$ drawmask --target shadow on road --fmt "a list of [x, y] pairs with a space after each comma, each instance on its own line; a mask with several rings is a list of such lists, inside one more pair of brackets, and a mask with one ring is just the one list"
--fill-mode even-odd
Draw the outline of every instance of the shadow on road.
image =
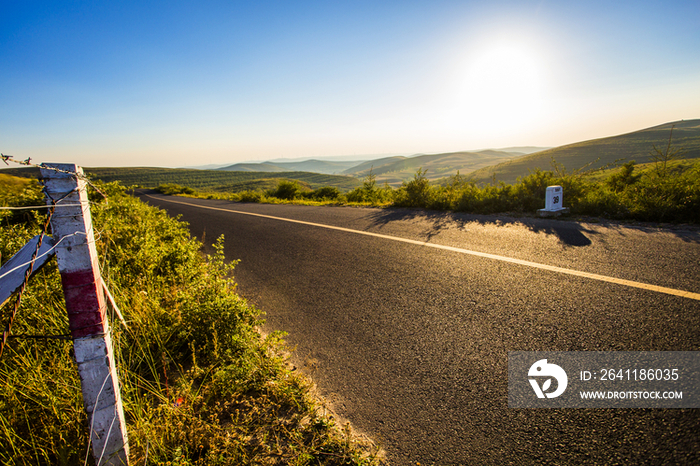
[[[427, 242], [443, 231], [450, 229], [464, 229], [471, 224], [478, 224], [482, 226], [514, 226], [523, 227], [535, 233], [542, 233], [555, 236], [565, 247], [584, 247], [592, 244], [591, 238], [595, 235], [600, 235], [598, 231], [588, 228], [578, 221], [525, 217], [512, 217], [505, 215], [484, 215], [449, 212], [427, 211], [415, 209], [387, 209], [379, 211], [374, 211], [368, 216], [375, 226], [381, 227], [395, 221], [412, 221], [419, 222], [430, 226], [422, 233]], [[633, 228], [638, 231], [649, 233], [658, 233], [662, 227], [655, 225], [627, 225], [596, 219], [595, 225], [614, 230], [623, 235], [626, 228]], [[700, 231], [696, 228], [691, 226], [686, 229], [671, 225], [664, 225], [663, 231], [671, 234], [686, 242], [700, 243]]]

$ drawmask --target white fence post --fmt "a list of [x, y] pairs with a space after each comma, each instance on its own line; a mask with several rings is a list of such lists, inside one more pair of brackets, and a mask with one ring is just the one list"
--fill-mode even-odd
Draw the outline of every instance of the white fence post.
[[51, 220], [53, 239], [57, 243], [56, 254], [63, 287], [77, 364], [82, 386], [83, 403], [88, 417], [93, 456], [97, 465], [128, 465], [128, 442], [109, 324], [106, 313], [106, 304], [95, 243], [85, 181], [80, 177], [65, 172], [83, 174], [82, 169], [74, 164], [45, 164], [41, 171], [49, 204], [54, 199], [61, 199], [60, 203], [69, 206], [57, 208]]

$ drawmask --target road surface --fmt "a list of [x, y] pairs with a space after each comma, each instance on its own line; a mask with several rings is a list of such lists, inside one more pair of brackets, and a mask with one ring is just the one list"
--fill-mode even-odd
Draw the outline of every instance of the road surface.
[[384, 447], [391, 465], [594, 464], [700, 464], [700, 409], [514, 409], [508, 407], [508, 351], [699, 351], [700, 345], [700, 234], [697, 230], [637, 227], [552, 220], [426, 212], [417, 210], [246, 204], [163, 196], [151, 193], [141, 198], [189, 221], [191, 233], [210, 245], [224, 233], [227, 258], [241, 260], [235, 271], [240, 294], [266, 312], [266, 330], [286, 330], [296, 365], [309, 374], [338, 414]]

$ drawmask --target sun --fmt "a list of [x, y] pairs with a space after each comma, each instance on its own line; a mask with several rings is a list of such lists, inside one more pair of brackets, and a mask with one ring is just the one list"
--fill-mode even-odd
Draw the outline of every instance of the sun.
[[466, 66], [462, 89], [461, 105], [472, 115], [488, 119], [515, 120], [525, 118], [538, 112], [543, 89], [541, 71], [536, 54], [525, 46], [513, 41], [511, 42], [491, 45], [470, 56]]

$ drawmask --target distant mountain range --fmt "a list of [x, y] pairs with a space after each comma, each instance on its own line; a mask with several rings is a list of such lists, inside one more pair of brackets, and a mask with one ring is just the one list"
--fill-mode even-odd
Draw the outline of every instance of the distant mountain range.
[[490, 149], [477, 151], [436, 154], [420, 154], [409, 156], [397, 155], [367, 160], [363, 157], [359, 160], [324, 160], [318, 159], [287, 161], [280, 159], [259, 163], [239, 163], [219, 168], [217, 170], [249, 172], [281, 172], [304, 171], [328, 174], [344, 175], [363, 178], [372, 172], [378, 182], [396, 185], [413, 176], [419, 168], [427, 171], [428, 179], [438, 179], [457, 172], [466, 173], [503, 161], [523, 156], [529, 153], [546, 149], [539, 147], [518, 147], [505, 150], [494, 150]]

